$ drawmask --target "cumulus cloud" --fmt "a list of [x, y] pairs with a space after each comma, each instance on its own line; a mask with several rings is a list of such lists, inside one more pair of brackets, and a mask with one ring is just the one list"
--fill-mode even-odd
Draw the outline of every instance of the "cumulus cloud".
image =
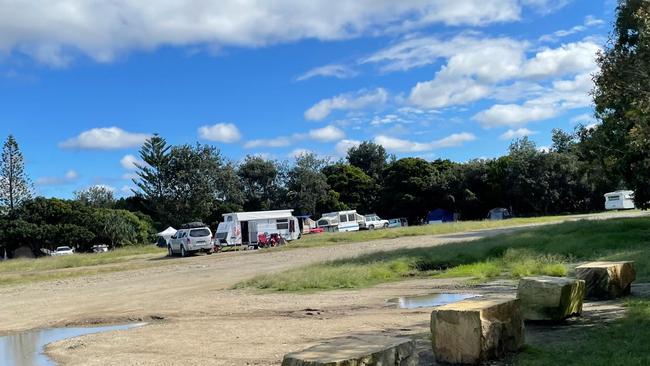
[[526, 128], [520, 128], [518, 129], [510, 129], [504, 133], [500, 136], [500, 139], [505, 140], [511, 140], [515, 138], [520, 138], [525, 136], [529, 136], [538, 133], [535, 131], [533, 131]]
[[281, 136], [273, 138], [265, 139], [258, 139], [247, 141], [244, 145], [245, 148], [268, 147], [273, 148], [290, 146], [293, 142], [291, 137]]
[[216, 123], [218, 124], [202, 126], [198, 129], [199, 137], [202, 139], [212, 141], [227, 143], [233, 143], [241, 139], [241, 134], [237, 126], [231, 123]]
[[60, 143], [59, 146], [63, 148], [74, 149], [102, 149], [102, 150], [127, 148], [140, 146], [151, 135], [144, 133], [135, 133], [126, 131], [118, 127], [106, 127], [104, 128], [95, 128], [82, 132], [77, 136]]
[[133, 170], [137, 169], [136, 163], [138, 165], [143, 165], [144, 162], [133, 155], [129, 154], [126, 154], [120, 161], [121, 164], [123, 168], [129, 170]]
[[476, 136], [470, 133], [465, 132], [463, 133], [456, 133], [441, 139], [429, 142], [417, 142], [409, 140], [396, 138], [384, 135], [378, 135], [373, 141], [390, 151], [397, 152], [419, 152], [430, 151], [442, 148], [462, 146], [466, 142], [468, 142], [476, 140]]
[[41, 186], [50, 186], [63, 185], [70, 184], [75, 182], [79, 179], [79, 175], [76, 171], [71, 169], [66, 172], [63, 176], [48, 176], [40, 177], [36, 179], [36, 185]]
[[542, 78], [552, 76], [560, 76], [591, 71], [597, 69], [596, 58], [596, 54], [601, 47], [591, 41], [584, 41], [563, 45], [558, 48], [547, 48], [537, 53], [527, 64], [523, 71], [524, 75], [530, 77]]
[[411, 91], [409, 101], [418, 106], [430, 108], [441, 108], [456, 105], [466, 104], [484, 98], [490, 94], [490, 88], [469, 78], [456, 79], [450, 78], [437, 78], [433, 80], [424, 82], [418, 82]]
[[83, 54], [99, 62], [109, 62], [120, 55], [135, 50], [150, 50], [162, 46], [188, 46], [205, 45], [209, 47], [237, 46], [244, 47], [258, 47], [307, 39], [329, 41], [380, 33], [411, 30], [437, 23], [453, 25], [480, 25], [519, 20], [521, 7], [517, 0], [458, 0], [454, 1], [440, 0], [365, 0], [338, 2], [335, 7], [327, 0], [298, 1], [288, 0], [266, 1], [244, 1], [232, 0], [210, 1], [184, 0], [158, 0], [153, 7], [149, 2], [121, 0], [100, 0], [96, 1], [70, 0], [44, 2], [34, 1], [5, 1], [0, 16], [0, 52], [25, 54], [43, 63], [58, 66], [67, 65], [77, 54]]
[[561, 30], [556, 31], [551, 34], [543, 35], [545, 36], [540, 37], [540, 41], [556, 41], [561, 38], [585, 31], [591, 27], [598, 26], [604, 24], [603, 20], [596, 18], [592, 15], [589, 15], [585, 17], [583, 24], [577, 25], [569, 29]]
[[318, 121], [325, 119], [331, 113], [336, 110], [360, 110], [375, 105], [381, 105], [387, 102], [388, 96], [388, 92], [382, 88], [378, 88], [373, 90], [368, 90], [364, 89], [354, 93], [347, 93], [338, 95], [331, 98], [324, 99], [315, 104], [306, 111], [304, 115], [307, 120]]
[[345, 137], [345, 133], [340, 129], [334, 126], [330, 125], [323, 128], [313, 129], [308, 132], [308, 137], [314, 140], [321, 142], [328, 142], [338, 140]]
[[339, 64], [332, 64], [314, 68], [310, 70], [296, 78], [297, 81], [302, 81], [310, 79], [314, 77], [334, 77], [340, 79], [352, 78], [358, 74], [357, 72], [348, 66]]
[[346, 156], [349, 149], [359, 146], [361, 143], [361, 141], [357, 140], [348, 139], [344, 139], [340, 141], [335, 145], [335, 151], [338, 156]]

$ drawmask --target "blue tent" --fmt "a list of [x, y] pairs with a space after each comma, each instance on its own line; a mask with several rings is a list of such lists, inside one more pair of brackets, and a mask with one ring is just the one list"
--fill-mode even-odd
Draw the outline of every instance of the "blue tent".
[[452, 212], [439, 208], [429, 212], [426, 217], [426, 221], [427, 223], [434, 222], [453, 222], [454, 220], [454, 215]]

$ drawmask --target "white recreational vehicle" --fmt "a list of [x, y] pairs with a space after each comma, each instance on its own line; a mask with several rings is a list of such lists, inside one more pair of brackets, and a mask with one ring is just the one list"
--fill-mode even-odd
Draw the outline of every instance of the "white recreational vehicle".
[[605, 210], [614, 210], [633, 209], [635, 208], [634, 201], [634, 191], [628, 190], [618, 190], [620, 191], [610, 192], [605, 194]]
[[317, 222], [318, 227], [322, 228], [326, 231], [338, 231], [343, 232], [354, 231], [358, 231], [360, 227], [359, 222], [365, 222], [364, 217], [360, 215], [354, 210], [348, 210], [346, 211], [341, 211], [328, 213], [324, 213], [321, 218]]
[[288, 241], [300, 238], [300, 232], [298, 219], [292, 215], [292, 210], [276, 210], [270, 211], [242, 212], [223, 214], [224, 222], [219, 223], [215, 237], [215, 243], [222, 246], [249, 245], [257, 245], [259, 234], [279, 234]]

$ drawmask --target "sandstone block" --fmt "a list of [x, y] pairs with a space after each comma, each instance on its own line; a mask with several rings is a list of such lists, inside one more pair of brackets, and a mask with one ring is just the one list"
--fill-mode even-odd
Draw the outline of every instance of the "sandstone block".
[[419, 363], [414, 341], [407, 338], [383, 336], [379, 335], [371, 336], [355, 336], [337, 339], [293, 353], [286, 354], [281, 366], [409, 366], [415, 366]]
[[585, 281], [567, 278], [544, 276], [522, 278], [519, 283], [517, 292], [517, 296], [521, 301], [521, 307], [524, 319], [529, 320], [538, 320], [559, 321], [574, 315], [580, 315], [582, 311], [583, 300], [585, 295]]
[[453, 363], [476, 364], [487, 360], [500, 358], [507, 352], [513, 352], [521, 349], [524, 343], [523, 319], [520, 307], [520, 299], [481, 299], [479, 300], [467, 300], [442, 306], [433, 310], [431, 317], [431, 326], [433, 349], [436, 359], [440, 362]]
[[586, 297], [594, 299], [610, 299], [630, 294], [631, 284], [636, 278], [636, 273], [633, 261], [620, 261], [618, 262], [591, 262], [576, 267], [576, 277], [586, 282]]

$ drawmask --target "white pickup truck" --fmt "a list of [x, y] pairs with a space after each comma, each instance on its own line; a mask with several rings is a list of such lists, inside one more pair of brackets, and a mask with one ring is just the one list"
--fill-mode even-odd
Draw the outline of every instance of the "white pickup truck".
[[389, 224], [388, 220], [382, 219], [377, 216], [378, 215], [372, 214], [370, 215], [365, 215], [364, 218], [363, 222], [360, 222], [360, 228], [370, 230], [372, 230], [380, 228], [388, 228]]

